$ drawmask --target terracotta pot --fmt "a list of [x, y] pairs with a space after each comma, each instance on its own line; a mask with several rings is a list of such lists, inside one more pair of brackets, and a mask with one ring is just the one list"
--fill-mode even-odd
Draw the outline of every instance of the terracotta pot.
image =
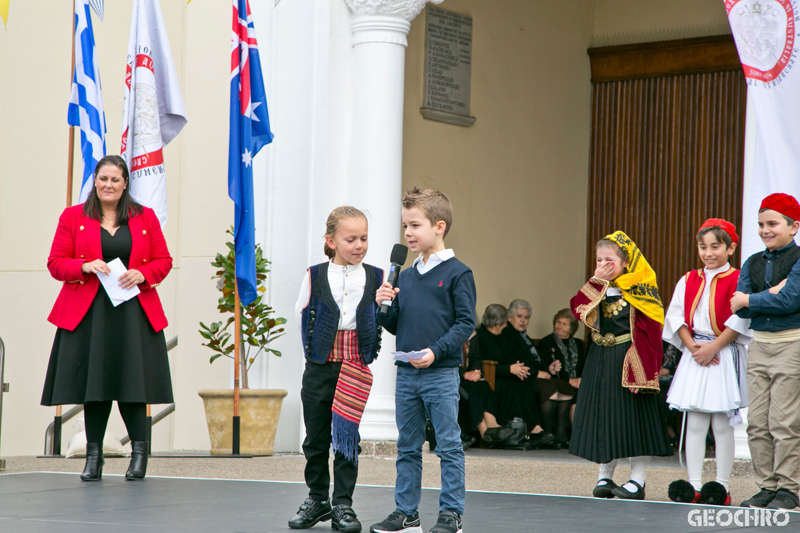
[[[241, 389], [240, 394], [240, 454], [245, 455], [266, 456], [274, 454], [274, 444], [283, 398], [289, 393], [285, 390], [275, 389]], [[211, 444], [210, 454], [215, 455], [232, 455], [233, 389], [219, 389], [217, 390], [201, 390], [197, 393], [203, 399]]]

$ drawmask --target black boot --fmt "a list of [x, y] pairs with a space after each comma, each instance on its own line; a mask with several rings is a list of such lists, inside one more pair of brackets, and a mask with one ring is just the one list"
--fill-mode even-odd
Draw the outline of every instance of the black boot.
[[102, 471], [104, 462], [102, 450], [102, 442], [98, 443], [87, 443], [86, 448], [86, 462], [85, 467], [81, 476], [81, 480], [86, 482], [93, 481], [99, 481], [102, 477]]
[[140, 480], [144, 478], [146, 473], [148, 460], [148, 441], [132, 441], [131, 462], [125, 476], [127, 480]]

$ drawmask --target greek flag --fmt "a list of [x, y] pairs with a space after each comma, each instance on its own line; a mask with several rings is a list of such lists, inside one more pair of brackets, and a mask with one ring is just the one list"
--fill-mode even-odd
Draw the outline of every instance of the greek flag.
[[99, 69], [95, 55], [95, 43], [89, 4], [88, 0], [75, 0], [75, 67], [68, 111], [68, 123], [73, 126], [78, 126], [81, 131], [81, 150], [84, 167], [79, 201], [83, 203], [88, 197], [93, 185], [93, 173], [96, 165], [106, 154], [105, 138], [106, 126], [102, 98]]

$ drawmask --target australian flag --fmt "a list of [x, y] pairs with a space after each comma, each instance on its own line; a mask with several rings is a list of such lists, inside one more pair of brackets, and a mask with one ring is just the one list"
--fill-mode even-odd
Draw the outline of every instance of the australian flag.
[[253, 178], [252, 160], [261, 148], [272, 141], [273, 135], [270, 129], [266, 98], [254, 25], [248, 0], [233, 0], [233, 27], [231, 51], [231, 82], [228, 187], [229, 197], [235, 202], [235, 237], [236, 274], [240, 299], [245, 307], [257, 298], [257, 281], [256, 277]]

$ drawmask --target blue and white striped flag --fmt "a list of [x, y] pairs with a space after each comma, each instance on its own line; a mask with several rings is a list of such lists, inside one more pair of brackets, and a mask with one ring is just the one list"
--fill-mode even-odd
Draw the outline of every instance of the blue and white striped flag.
[[106, 154], [105, 138], [106, 126], [102, 98], [100, 76], [95, 53], [95, 45], [89, 4], [88, 0], [75, 0], [75, 67], [68, 111], [68, 124], [80, 127], [81, 133], [81, 150], [84, 167], [80, 195], [80, 203], [86, 202], [93, 185], [93, 173], [96, 165]]

